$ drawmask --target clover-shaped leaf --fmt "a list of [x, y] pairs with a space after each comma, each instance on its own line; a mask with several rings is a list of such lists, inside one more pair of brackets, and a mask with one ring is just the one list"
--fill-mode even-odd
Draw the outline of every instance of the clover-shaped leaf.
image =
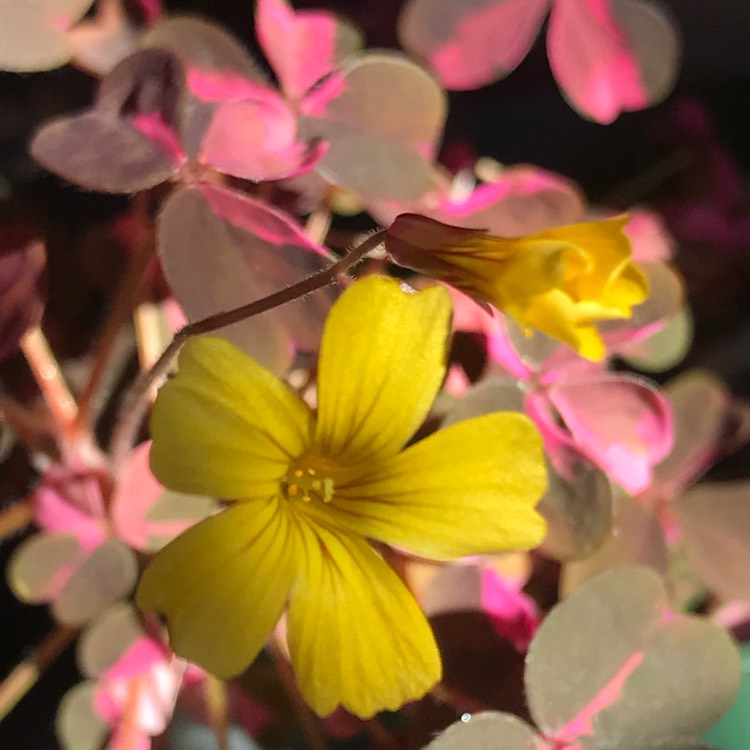
[[[178, 300], [191, 321], [242, 305], [282, 289], [327, 265], [327, 251], [309, 240], [298, 226], [280, 211], [264, 203], [225, 188], [204, 184], [176, 191], [163, 206], [159, 221], [159, 251], [166, 276]], [[309, 351], [317, 348], [324, 318], [332, 298], [331, 290], [321, 290], [287, 305], [222, 329], [223, 334], [266, 366], [280, 372], [286, 370], [292, 355], [292, 341]]]
[[706, 619], [673, 615], [666, 610], [666, 593], [658, 576], [645, 568], [627, 567], [609, 570], [586, 584], [552, 609], [531, 643], [526, 662], [525, 684], [529, 709], [540, 735], [514, 717], [499, 715], [475, 716], [454, 725], [429, 746], [434, 750], [448, 750], [469, 738], [473, 747], [496, 747], [511, 750], [531, 748], [584, 748], [588, 750], [662, 750], [706, 747], [699, 737], [731, 706], [740, 684], [738, 650], [724, 630]]
[[124, 60], [103, 80], [94, 106], [81, 114], [59, 118], [43, 126], [36, 134], [31, 144], [31, 155], [46, 168], [70, 181], [89, 189], [104, 192], [131, 192], [151, 187], [177, 175], [184, 159], [177, 135], [182, 115], [184, 76], [178, 60], [166, 50], [151, 49], [142, 51]]

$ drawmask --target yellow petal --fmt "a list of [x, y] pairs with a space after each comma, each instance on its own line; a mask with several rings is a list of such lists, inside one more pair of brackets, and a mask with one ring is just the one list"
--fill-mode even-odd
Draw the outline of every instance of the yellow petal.
[[160, 389], [154, 408], [151, 425], [153, 440], [151, 466], [154, 473], [164, 485], [178, 491], [232, 499], [268, 498], [278, 492], [278, 481], [286, 471], [290, 458], [300, 455], [309, 443], [312, 427], [312, 418], [309, 408], [283, 383], [226, 340], [202, 336], [189, 341], [180, 354], [178, 375]]
[[178, 654], [222, 678], [239, 673], [253, 660], [262, 647], [282, 613], [294, 578], [295, 546], [299, 540], [287, 513], [279, 502], [273, 500], [238, 504], [194, 526], [160, 551], [144, 573], [137, 592], [137, 604], [142, 610], [164, 612], [168, 621], [171, 648]]
[[313, 505], [305, 509], [310, 513], [324, 513], [337, 527], [407, 549], [415, 553], [435, 559], [449, 559], [468, 555], [534, 547], [542, 541], [546, 528], [544, 520], [533, 508], [546, 488], [546, 472], [539, 433], [528, 418], [516, 413], [493, 413], [462, 422], [434, 434], [358, 477], [336, 485], [333, 501], [325, 506]]
[[395, 710], [404, 703], [422, 697], [441, 677], [440, 657], [429, 625], [413, 597], [393, 571], [364, 540], [348, 537], [323, 527], [308, 525], [301, 528], [304, 541], [298, 556], [299, 577], [292, 591], [288, 619], [289, 648], [299, 688], [305, 699], [320, 716], [328, 715], [339, 705], [365, 719], [382, 710]]
[[427, 414], [444, 376], [447, 339], [451, 305], [448, 293], [442, 287], [433, 287], [418, 293], [404, 292], [396, 280], [379, 277], [369, 277], [357, 282], [345, 292], [332, 308], [323, 335], [319, 366], [318, 414], [315, 450], [322, 456], [348, 463], [396, 454], [414, 433]]

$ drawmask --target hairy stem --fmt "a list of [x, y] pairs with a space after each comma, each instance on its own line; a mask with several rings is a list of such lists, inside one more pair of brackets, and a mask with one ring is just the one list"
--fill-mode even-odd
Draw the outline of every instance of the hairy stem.
[[165, 375], [174, 357], [185, 342], [192, 336], [213, 331], [260, 314], [292, 301], [325, 286], [359, 262], [383, 241], [384, 232], [377, 232], [366, 239], [356, 248], [331, 266], [285, 289], [235, 309], [219, 313], [189, 324], [176, 333], [171, 343], [151, 369], [138, 378], [125, 396], [112, 437], [111, 450], [114, 469], [118, 471], [132, 447], [135, 434], [141, 422], [148, 404], [148, 392], [155, 380]]

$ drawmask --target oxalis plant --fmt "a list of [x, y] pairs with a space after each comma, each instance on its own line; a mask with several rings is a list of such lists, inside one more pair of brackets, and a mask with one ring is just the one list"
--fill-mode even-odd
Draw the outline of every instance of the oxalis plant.
[[[679, 35], [667, 12], [648, 0], [406, 0], [395, 28], [404, 52], [367, 49], [356, 25], [325, 10], [296, 10], [285, 0], [247, 2], [262, 62], [228, 30], [201, 16], [169, 13], [154, 1], [0, 0], [0, 68], [22, 74], [70, 64], [99, 79], [89, 106], [42, 123], [28, 144], [35, 163], [80, 190], [128, 196], [113, 229], [128, 258], [99, 334], [78, 364], [57, 360], [41, 326], [46, 298], [44, 237], [26, 224], [0, 237], [0, 320], [2, 459], [28, 468], [30, 491], [3, 498], [0, 532], [14, 548], [5, 570], [9, 588], [23, 603], [48, 606], [54, 629], [0, 681], [0, 720], [15, 709], [47, 669], [74, 642], [81, 680], [61, 696], [54, 723], [64, 749], [345, 747], [507, 750], [696, 750], [712, 747], [705, 735], [737, 698], [741, 674], [731, 615], [749, 596], [750, 519], [746, 484], [699, 482], [707, 469], [750, 439], [748, 409], [708, 372], [689, 372], [662, 387], [620, 365], [657, 373], [674, 367], [687, 353], [692, 333], [680, 276], [670, 264], [675, 246], [657, 212], [625, 205], [589, 206], [573, 182], [540, 168], [472, 158], [455, 170], [438, 158], [450, 90], [479, 88], [514, 71], [545, 22], [550, 67], [565, 97], [581, 115], [603, 124], [658, 102], [670, 92], [679, 61]], [[35, 400], [17, 395], [12, 368], [24, 359], [37, 387]], [[139, 373], [122, 364], [136, 350]]]

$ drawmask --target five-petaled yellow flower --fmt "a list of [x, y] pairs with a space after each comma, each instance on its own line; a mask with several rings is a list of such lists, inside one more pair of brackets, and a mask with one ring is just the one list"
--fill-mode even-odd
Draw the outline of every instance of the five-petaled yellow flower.
[[452, 285], [485, 305], [490, 304], [510, 316], [526, 330], [537, 329], [568, 345], [584, 358], [602, 360], [607, 350], [594, 324], [599, 321], [630, 318], [634, 305], [644, 302], [650, 292], [647, 279], [631, 258], [631, 244], [623, 230], [628, 218], [623, 217], [565, 226], [518, 238], [505, 238], [487, 234], [479, 230], [455, 227], [415, 214], [399, 215], [386, 233], [386, 248], [395, 263]]
[[436, 560], [536, 546], [542, 540], [546, 524], [533, 508], [545, 488], [546, 478], [539, 436], [526, 416], [501, 412], [470, 419], [404, 447], [424, 419], [444, 377], [450, 301], [443, 287], [408, 294], [392, 279], [373, 277], [356, 282], [334, 305], [325, 328], [320, 352], [317, 414], [286, 385], [226, 341], [206, 336], [189, 341], [180, 355], [178, 375], [160, 390], [154, 409], [151, 462], [154, 473], [169, 488], [239, 501], [192, 528], [159, 552], [140, 582], [137, 598], [140, 608], [165, 612], [174, 650], [222, 678], [239, 672], [255, 658], [283, 612], [287, 612], [288, 645], [299, 688], [314, 710], [324, 716], [340, 705], [363, 718], [421, 696], [441, 678], [440, 658], [430, 627], [409, 590], [367, 540], [377, 540]]

